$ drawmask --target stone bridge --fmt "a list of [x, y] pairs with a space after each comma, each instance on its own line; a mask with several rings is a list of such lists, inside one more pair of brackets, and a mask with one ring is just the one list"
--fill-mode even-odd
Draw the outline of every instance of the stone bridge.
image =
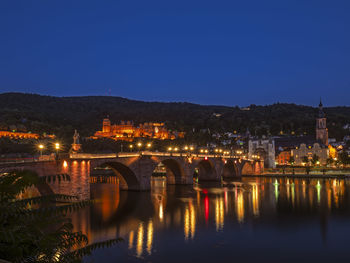
[[67, 158], [54, 161], [25, 163], [7, 164], [0, 164], [0, 172], [6, 172], [15, 169], [36, 171], [39, 175], [64, 174], [69, 174], [71, 177], [71, 185], [59, 186], [63, 193], [68, 192], [76, 188], [77, 191], [89, 182], [90, 173], [94, 169], [100, 167], [107, 167], [111, 168], [119, 179], [120, 188], [124, 190], [150, 190], [151, 177], [154, 171], [159, 164], [164, 164], [166, 171], [168, 184], [193, 184], [193, 176], [196, 170], [200, 181], [220, 181], [224, 178], [232, 178], [239, 177], [243, 175], [255, 175], [263, 172], [263, 161], [245, 159], [235, 156], [203, 155], [197, 154], [175, 153], [145, 152], [138, 152], [134, 153], [102, 154], [92, 154], [84, 153], [70, 154]]

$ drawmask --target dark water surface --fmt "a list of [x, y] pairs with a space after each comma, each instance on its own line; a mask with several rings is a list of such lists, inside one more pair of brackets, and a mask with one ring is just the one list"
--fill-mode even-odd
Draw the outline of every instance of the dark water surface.
[[86, 258], [84, 262], [236, 262], [350, 262], [350, 180], [325, 179], [245, 178], [238, 182], [232, 182], [225, 184], [201, 184], [193, 186], [167, 186], [164, 180], [158, 179], [152, 180], [152, 192], [131, 192], [119, 191], [116, 184], [92, 184], [90, 189], [91, 197], [99, 200], [96, 204], [73, 215], [73, 222], [77, 230], [81, 230], [88, 235], [90, 241], [95, 242], [118, 237], [122, 237], [125, 241], [110, 248], [96, 250], [92, 256]]

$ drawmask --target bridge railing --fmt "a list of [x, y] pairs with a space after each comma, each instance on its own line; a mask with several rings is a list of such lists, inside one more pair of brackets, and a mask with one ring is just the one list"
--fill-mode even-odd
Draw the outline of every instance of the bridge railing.
[[0, 164], [12, 164], [27, 163], [40, 162], [53, 161], [55, 160], [55, 156], [53, 155], [45, 155], [41, 156], [37, 156], [24, 158], [0, 158]]
[[70, 154], [70, 158], [73, 159], [100, 159], [119, 158], [128, 157], [151, 156], [157, 156], [164, 157], [162, 156], [182, 157], [186, 157], [209, 158], [215, 158], [238, 159], [242, 159], [251, 161], [253, 161], [247, 158], [242, 158], [242, 156], [232, 155], [209, 154], [203, 154], [180, 152], [162, 152], [144, 151], [140, 151], [138, 152], [125, 152], [113, 153], [101, 154], [79, 153], [74, 153]]

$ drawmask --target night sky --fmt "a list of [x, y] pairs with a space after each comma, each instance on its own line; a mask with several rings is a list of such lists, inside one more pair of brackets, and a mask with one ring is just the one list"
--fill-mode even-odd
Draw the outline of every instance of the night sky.
[[316, 106], [321, 95], [325, 105], [350, 105], [350, 0], [275, 0], [206, 1], [182, 0], [114, 0], [108, 1], [68, 0], [0, 0], [0, 92], [17, 91], [62, 96], [109, 95], [149, 101], [185, 101], [203, 104], [231, 105], [268, 104], [276, 102], [291, 102]]

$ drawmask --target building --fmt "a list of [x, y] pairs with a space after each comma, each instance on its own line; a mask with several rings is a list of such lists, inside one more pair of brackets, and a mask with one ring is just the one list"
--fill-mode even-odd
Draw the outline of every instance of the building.
[[160, 123], [148, 122], [135, 126], [133, 122], [129, 121], [121, 121], [120, 124], [111, 124], [110, 118], [104, 118], [102, 125], [102, 130], [96, 132], [93, 138], [111, 138], [117, 140], [131, 141], [135, 138], [145, 138], [160, 139], [160, 140], [181, 138], [185, 137], [183, 132], [170, 131], [166, 128], [164, 123]]
[[264, 159], [265, 167], [270, 168], [275, 168], [275, 143], [273, 139], [260, 139], [256, 140], [249, 140], [248, 145], [248, 158], [252, 158], [254, 154], [260, 156], [260, 158]]
[[11, 139], [39, 139], [40, 135], [38, 134], [33, 133], [17, 132], [4, 131], [0, 131], [0, 138], [3, 137], [7, 137]]
[[[318, 114], [316, 118], [316, 137], [306, 136], [297, 136], [290, 137], [284, 136], [279, 138], [275, 138], [276, 150], [277, 153], [276, 158], [276, 162], [280, 165], [284, 165], [289, 164], [290, 157], [294, 157], [294, 165], [302, 165], [305, 157], [306, 157], [311, 161], [314, 155], [318, 156], [320, 164], [325, 165], [329, 156], [333, 158], [337, 156], [336, 149], [329, 145], [328, 131], [326, 123], [326, 118], [321, 100], [319, 106]], [[287, 152], [290, 152], [289, 156]]]
[[301, 143], [300, 147], [297, 147], [291, 151], [291, 156], [293, 156], [295, 161], [295, 165], [303, 165], [304, 163], [304, 157], [308, 157], [309, 163], [313, 159], [314, 154], [315, 155], [320, 159], [318, 160], [321, 165], [326, 165], [328, 156], [329, 156], [329, 151], [328, 147], [324, 145], [320, 145], [319, 143], [315, 143], [312, 145], [306, 145], [305, 143]]
[[286, 165], [290, 164], [291, 151], [289, 150], [283, 150], [279, 152], [276, 157], [276, 164], [281, 165]]

